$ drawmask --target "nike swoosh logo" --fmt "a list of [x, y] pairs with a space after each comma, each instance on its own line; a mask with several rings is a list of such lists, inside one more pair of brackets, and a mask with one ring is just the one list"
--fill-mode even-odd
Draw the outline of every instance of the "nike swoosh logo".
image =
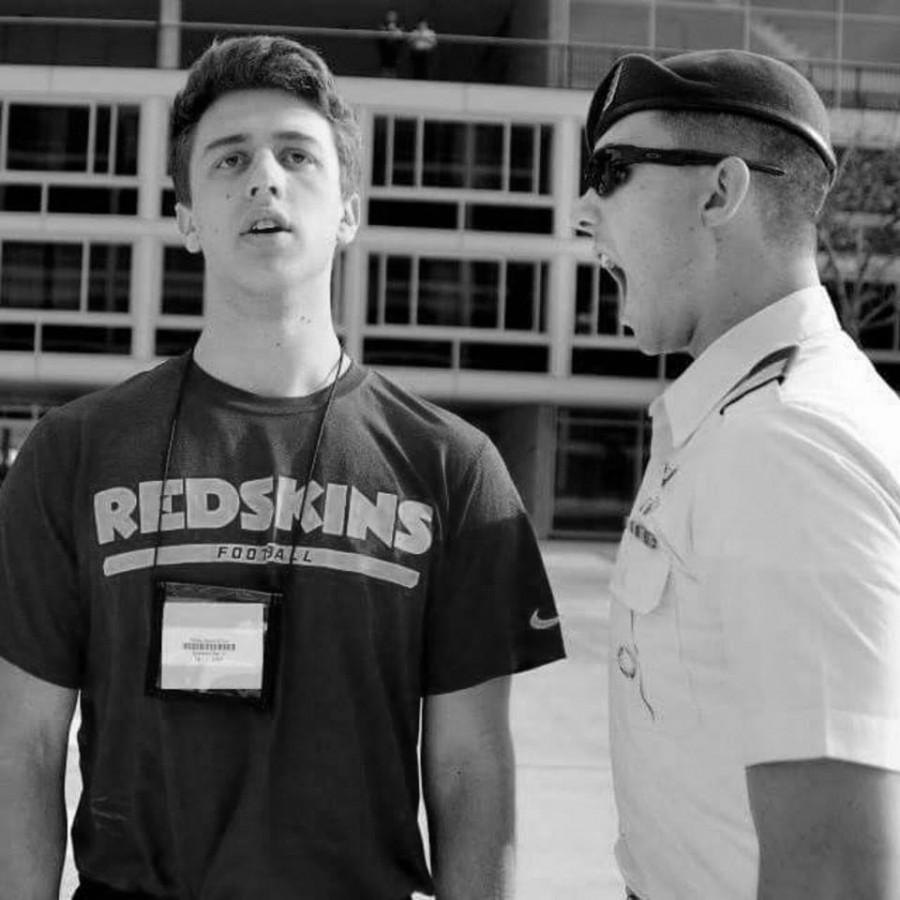
[[529, 623], [532, 629], [539, 630], [544, 630], [558, 626], [560, 621], [559, 616], [555, 616], [550, 618], [540, 618], [539, 610], [535, 609], [530, 619]]

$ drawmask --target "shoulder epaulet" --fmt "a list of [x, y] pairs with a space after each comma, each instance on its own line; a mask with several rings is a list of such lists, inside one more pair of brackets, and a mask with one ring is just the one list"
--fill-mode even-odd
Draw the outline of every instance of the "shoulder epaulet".
[[748, 373], [738, 381], [725, 396], [719, 410], [720, 414], [724, 414], [726, 409], [749, 394], [772, 382], [783, 383], [787, 376], [799, 349], [798, 345], [789, 345], [772, 352], [756, 363]]

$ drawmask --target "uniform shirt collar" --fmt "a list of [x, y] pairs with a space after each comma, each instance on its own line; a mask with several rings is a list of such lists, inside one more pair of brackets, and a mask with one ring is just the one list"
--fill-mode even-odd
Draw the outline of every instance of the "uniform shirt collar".
[[653, 402], [649, 411], [655, 420], [662, 414], [667, 421], [673, 447], [678, 447], [688, 439], [720, 400], [766, 355], [784, 346], [798, 343], [816, 334], [840, 329], [839, 323], [826, 290], [818, 285], [799, 290], [777, 301], [736, 325], [715, 340], [662, 395]]

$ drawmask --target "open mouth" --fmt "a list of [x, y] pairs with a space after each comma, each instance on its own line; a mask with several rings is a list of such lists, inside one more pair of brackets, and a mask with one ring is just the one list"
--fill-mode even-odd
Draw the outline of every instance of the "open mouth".
[[600, 265], [608, 272], [615, 282], [619, 290], [620, 298], [624, 298], [627, 281], [624, 270], [605, 253], [600, 253], [599, 258]]
[[243, 233], [246, 235], [271, 235], [290, 232], [290, 229], [285, 222], [278, 218], [272, 217], [262, 217], [250, 223], [252, 224]]

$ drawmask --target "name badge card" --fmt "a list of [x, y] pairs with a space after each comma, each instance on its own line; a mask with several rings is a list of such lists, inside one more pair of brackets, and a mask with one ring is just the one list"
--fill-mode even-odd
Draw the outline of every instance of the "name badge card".
[[269, 705], [274, 671], [274, 634], [279, 593], [174, 582], [160, 582], [158, 588], [148, 671], [148, 692], [158, 696], [180, 695], [200, 699], [223, 699], [242, 700], [264, 707]]

